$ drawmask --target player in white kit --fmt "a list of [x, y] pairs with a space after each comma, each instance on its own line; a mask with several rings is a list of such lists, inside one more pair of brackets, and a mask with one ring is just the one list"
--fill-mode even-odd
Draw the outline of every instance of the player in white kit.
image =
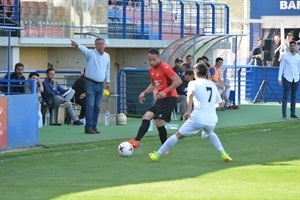
[[[211, 81], [206, 79], [206, 76], [208, 72], [205, 64], [199, 63], [194, 66], [194, 75], [196, 80], [190, 82], [188, 86], [187, 101], [187, 110], [182, 119], [187, 120], [180, 128], [178, 132], [169, 137], [165, 143], [161, 146], [159, 150], [149, 154], [150, 160], [157, 161], [162, 154], [167, 151], [177, 143], [181, 139], [185, 137], [190, 135], [195, 134], [202, 130], [202, 138], [209, 138], [211, 143], [221, 154], [222, 159], [226, 162], [233, 162], [232, 158], [226, 153], [218, 137], [214, 132], [214, 129], [218, 121], [218, 117], [216, 113], [216, 109], [222, 109], [224, 105], [223, 105], [221, 97], [215, 84]], [[192, 106], [194, 103], [194, 109], [192, 112]]]

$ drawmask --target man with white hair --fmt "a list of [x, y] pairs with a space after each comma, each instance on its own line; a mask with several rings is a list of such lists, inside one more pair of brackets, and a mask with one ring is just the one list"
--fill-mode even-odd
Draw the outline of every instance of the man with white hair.
[[[286, 38], [285, 42], [283, 46], [283, 53], [290, 52], [290, 48], [289, 45], [290, 43], [293, 39], [293, 34], [292, 33], [288, 33], [286, 36]], [[299, 49], [296, 49], [296, 53], [297, 51]]]
[[281, 49], [281, 44], [280, 37], [279, 35], [275, 35], [274, 38], [274, 44], [275, 42], [274, 47], [274, 57], [272, 62], [272, 66], [279, 66], [280, 64], [279, 60], [280, 62]]

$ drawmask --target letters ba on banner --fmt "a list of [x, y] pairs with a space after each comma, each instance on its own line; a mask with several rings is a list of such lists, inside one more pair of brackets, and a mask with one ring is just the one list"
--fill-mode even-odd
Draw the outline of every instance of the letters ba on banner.
[[281, 0], [280, 3], [280, 10], [291, 10], [296, 9], [300, 10], [300, 0], [288, 0], [290, 1], [285, 0]]

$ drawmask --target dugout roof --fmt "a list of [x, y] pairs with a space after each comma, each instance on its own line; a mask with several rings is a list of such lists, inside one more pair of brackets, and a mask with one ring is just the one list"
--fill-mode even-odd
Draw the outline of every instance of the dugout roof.
[[[217, 48], [222, 49], [222, 47], [227, 48], [234, 49], [235, 53], [236, 55], [236, 52], [237, 48], [231, 48], [237, 46], [237, 37], [241, 36], [245, 36], [247, 35], [237, 34], [224, 34], [220, 35], [195, 35], [187, 36], [177, 40], [170, 45], [162, 52], [161, 57], [163, 61], [173, 66], [176, 58], [182, 58], [185, 62], [185, 57], [188, 55], [192, 55], [195, 63], [197, 58], [207, 54], [207, 52], [214, 47]], [[230, 42], [229, 38], [233, 38], [231, 37], [235, 38], [235, 42]], [[215, 46], [219, 44], [221, 44], [219, 46], [215, 47]]]

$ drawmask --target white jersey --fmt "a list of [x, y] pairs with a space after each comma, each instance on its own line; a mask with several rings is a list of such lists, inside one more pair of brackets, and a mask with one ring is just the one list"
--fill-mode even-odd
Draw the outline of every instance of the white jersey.
[[195, 121], [204, 125], [208, 125], [213, 126], [218, 122], [218, 118], [216, 112], [216, 103], [220, 103], [223, 101], [222, 100], [219, 93], [217, 88], [214, 82], [211, 81], [206, 79], [197, 79], [189, 82], [188, 87], [188, 94], [190, 94], [193, 90], [194, 92], [194, 97], [193, 99], [194, 109], [191, 114], [191, 118]]

